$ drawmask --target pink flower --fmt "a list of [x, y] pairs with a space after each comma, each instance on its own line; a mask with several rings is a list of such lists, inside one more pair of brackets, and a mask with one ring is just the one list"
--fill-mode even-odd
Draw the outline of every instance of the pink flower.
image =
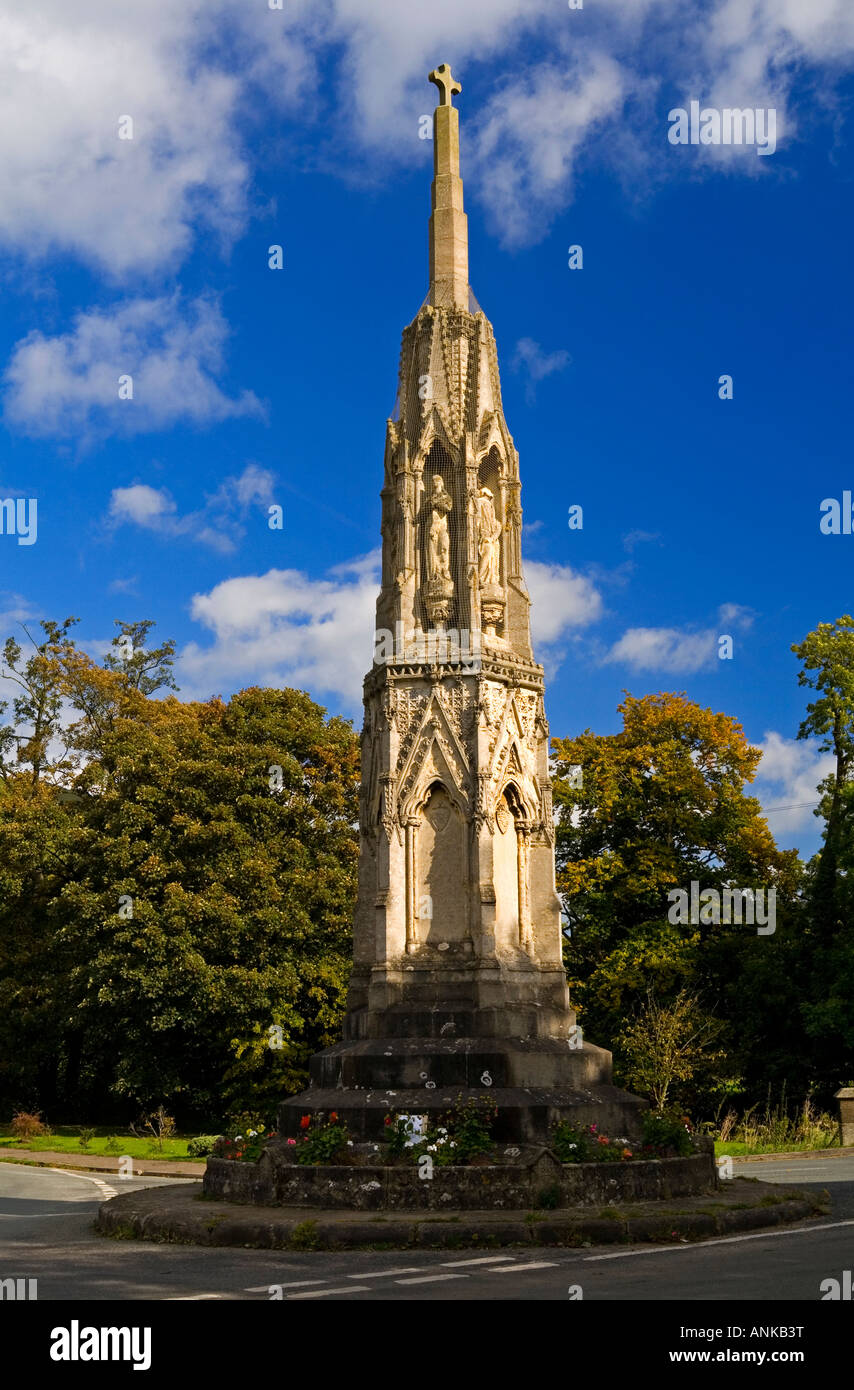
[[286, 1142], [288, 1146], [295, 1146], [296, 1142], [295, 1138], [288, 1138]]

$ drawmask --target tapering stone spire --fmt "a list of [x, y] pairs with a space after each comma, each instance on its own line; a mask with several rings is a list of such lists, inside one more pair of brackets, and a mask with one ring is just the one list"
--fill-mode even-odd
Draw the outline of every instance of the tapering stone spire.
[[554, 825], [548, 761], [549, 733], [544, 710], [544, 672], [531, 649], [529, 599], [522, 571], [519, 457], [503, 414], [497, 350], [492, 325], [469, 296], [466, 218], [459, 169], [459, 118], [451, 97], [461, 89], [444, 63], [429, 75], [441, 92], [434, 118], [434, 173], [430, 230], [430, 295], [402, 335], [396, 416], [387, 422], [382, 503], [383, 556], [373, 665], [365, 680], [361, 767], [359, 885], [344, 1041], [311, 1059], [312, 1089], [281, 1107], [280, 1132], [294, 1135], [306, 1111], [337, 1110], [366, 1139], [383, 1137], [385, 1111], [442, 1114], [458, 1095], [473, 1099], [487, 1087], [499, 1111], [499, 1137], [546, 1141], [550, 1122], [563, 1115], [631, 1136], [639, 1102], [610, 1086], [610, 1055], [577, 1034], [562, 959], [561, 904], [555, 890]]
[[434, 111], [433, 123], [434, 177], [432, 185], [432, 210], [429, 229], [430, 303], [436, 306], [469, 309], [467, 218], [463, 208], [463, 186], [459, 171], [459, 115], [452, 103], [452, 95], [461, 93], [461, 84], [453, 79], [449, 64], [442, 64], [429, 74], [429, 80], [439, 88], [440, 100]]

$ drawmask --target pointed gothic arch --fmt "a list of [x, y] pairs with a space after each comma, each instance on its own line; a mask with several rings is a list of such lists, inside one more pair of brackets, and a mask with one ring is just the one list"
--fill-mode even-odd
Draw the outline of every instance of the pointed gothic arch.
[[461, 946], [469, 937], [468, 899], [459, 887], [468, 881], [468, 838], [466, 820], [456, 800], [441, 780], [435, 778], [427, 788], [418, 823], [410, 829], [414, 839], [412, 859], [415, 894], [416, 939], [420, 944], [430, 946]]

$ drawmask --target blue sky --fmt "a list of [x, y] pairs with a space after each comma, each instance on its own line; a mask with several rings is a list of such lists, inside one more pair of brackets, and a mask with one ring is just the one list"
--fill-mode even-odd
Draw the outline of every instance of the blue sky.
[[[38, 498], [38, 542], [0, 535], [0, 612], [4, 634], [43, 617], [79, 616], [78, 640], [97, 653], [111, 640], [114, 619], [152, 618], [178, 645], [182, 695], [203, 698], [257, 683], [298, 686], [359, 723], [361, 678], [370, 663], [385, 422], [394, 404], [400, 334], [425, 297], [432, 146], [418, 134], [437, 97], [425, 74], [446, 60], [463, 83], [460, 107], [472, 288], [497, 332], [506, 416], [520, 454], [526, 528], [523, 543], [552, 733], [615, 732], [621, 692], [672, 690], [737, 717], [764, 752], [759, 792], [771, 823], [781, 845], [815, 849], [818, 829], [809, 808], [828, 760], [794, 738], [805, 704], [790, 643], [850, 609], [854, 536], [821, 535], [819, 503], [850, 488], [852, 138], [854, 12], [847, 0], [590, 1], [582, 11], [526, 0], [402, 6], [389, 0], [336, 0], [271, 9], [267, 0], [130, 0], [45, 0], [33, 17], [0, 0], [0, 251], [4, 311], [0, 325], [0, 497]], [[775, 109], [778, 148], [670, 145], [667, 113], [696, 99], [705, 106]], [[720, 634], [734, 637], [733, 660], [717, 660]], [[133, 375], [134, 400], [118, 400], [120, 375]], [[570, 505], [584, 506], [583, 531], [568, 529]], [[281, 532], [266, 525], [272, 502], [285, 509]], [[583, 269], [569, 269], [567, 248], [583, 246]], [[283, 246], [283, 269], [268, 268], [268, 247]], [[718, 399], [721, 374], [733, 377], [733, 399]], [[118, 139], [120, 117], [131, 115], [133, 139]]]

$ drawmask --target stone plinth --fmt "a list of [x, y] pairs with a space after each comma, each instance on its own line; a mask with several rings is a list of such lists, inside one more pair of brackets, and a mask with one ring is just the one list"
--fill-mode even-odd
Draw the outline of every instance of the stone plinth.
[[839, 1118], [840, 1140], [841, 1147], [854, 1145], [854, 1087], [844, 1087], [834, 1094], [839, 1103], [840, 1119]]
[[552, 1124], [566, 1118], [576, 1127], [597, 1123], [601, 1132], [636, 1140], [646, 1102], [611, 1085], [611, 1053], [589, 1044], [573, 1050], [568, 1039], [532, 1038], [516, 1041], [507, 1038], [389, 1037], [339, 1043], [312, 1058], [310, 1090], [285, 1101], [279, 1110], [279, 1133], [287, 1138], [299, 1135], [301, 1117], [337, 1111], [356, 1140], [382, 1140], [386, 1114], [396, 1112], [437, 1116], [470, 1099], [488, 1097], [499, 1109], [493, 1132], [497, 1141], [547, 1142]]

